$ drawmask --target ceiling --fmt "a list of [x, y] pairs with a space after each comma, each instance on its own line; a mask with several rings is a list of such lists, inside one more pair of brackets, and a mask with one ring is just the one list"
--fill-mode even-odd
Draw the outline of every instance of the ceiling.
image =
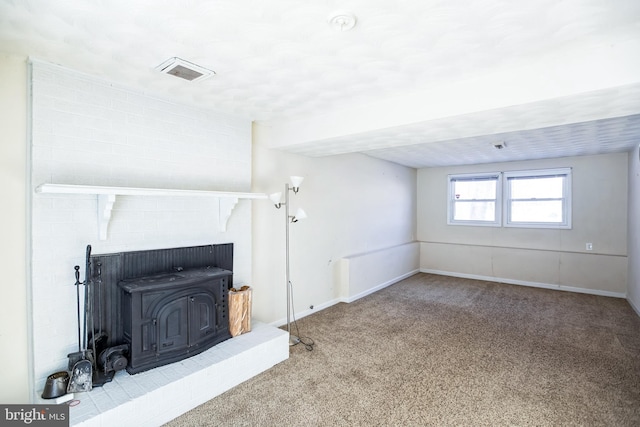
[[[35, 57], [175, 101], [245, 116], [266, 128], [273, 147], [313, 157], [358, 152], [417, 168], [628, 151], [640, 142], [640, 3], [636, 0], [538, 0], [534, 1], [470, 0], [183, 0], [0, 0], [0, 52]], [[203, 81], [191, 82], [157, 72], [154, 68], [171, 57], [178, 57], [215, 71], [216, 75]], [[344, 32], [328, 24], [328, 17], [340, 10], [352, 12], [358, 19], [354, 29]], [[497, 141], [506, 141], [506, 148], [497, 151], [492, 145]]]

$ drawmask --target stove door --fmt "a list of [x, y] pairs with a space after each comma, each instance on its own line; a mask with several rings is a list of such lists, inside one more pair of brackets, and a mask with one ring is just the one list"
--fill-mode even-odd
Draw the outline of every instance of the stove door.
[[217, 312], [218, 308], [215, 299], [210, 293], [196, 293], [190, 297], [189, 334], [189, 346], [198, 346], [202, 343], [207, 341], [218, 331]]
[[189, 346], [188, 322], [189, 316], [189, 307], [190, 305], [188, 296], [184, 296], [166, 303], [158, 312], [157, 317], [157, 353], [160, 354], [167, 352], [185, 349]]

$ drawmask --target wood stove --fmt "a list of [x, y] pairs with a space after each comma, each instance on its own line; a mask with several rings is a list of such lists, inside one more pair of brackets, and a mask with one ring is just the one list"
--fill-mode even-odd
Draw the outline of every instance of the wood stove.
[[129, 346], [129, 363], [126, 370], [130, 373], [135, 373], [176, 361], [197, 354], [230, 337], [228, 319], [228, 286], [232, 272], [214, 266], [190, 270], [179, 270], [173, 273], [162, 274], [121, 281], [119, 285], [122, 293], [123, 339]]
[[228, 289], [233, 286], [233, 243], [95, 255], [91, 256], [91, 281], [94, 287], [93, 300], [93, 322], [108, 337], [97, 354], [113, 349], [127, 348], [127, 371], [133, 374], [195, 355], [231, 337], [228, 327]]

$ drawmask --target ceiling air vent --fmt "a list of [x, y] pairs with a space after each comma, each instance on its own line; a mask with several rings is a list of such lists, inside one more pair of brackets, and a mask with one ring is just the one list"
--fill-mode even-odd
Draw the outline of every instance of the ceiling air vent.
[[177, 57], [172, 57], [155, 68], [158, 71], [190, 81], [197, 81], [205, 79], [215, 74], [215, 72], [179, 58]]

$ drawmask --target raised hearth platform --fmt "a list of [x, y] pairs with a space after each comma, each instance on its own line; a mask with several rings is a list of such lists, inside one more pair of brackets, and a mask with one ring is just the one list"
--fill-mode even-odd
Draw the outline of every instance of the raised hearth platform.
[[258, 322], [253, 321], [251, 332], [229, 339], [202, 353], [184, 360], [134, 375], [119, 370], [112, 382], [106, 384], [87, 393], [77, 393], [74, 398], [80, 400], [80, 404], [70, 408], [70, 425], [76, 427], [101, 427], [105, 426], [134, 427], [156, 427], [171, 420], [220, 394], [285, 360], [289, 357], [289, 343], [286, 331]]

